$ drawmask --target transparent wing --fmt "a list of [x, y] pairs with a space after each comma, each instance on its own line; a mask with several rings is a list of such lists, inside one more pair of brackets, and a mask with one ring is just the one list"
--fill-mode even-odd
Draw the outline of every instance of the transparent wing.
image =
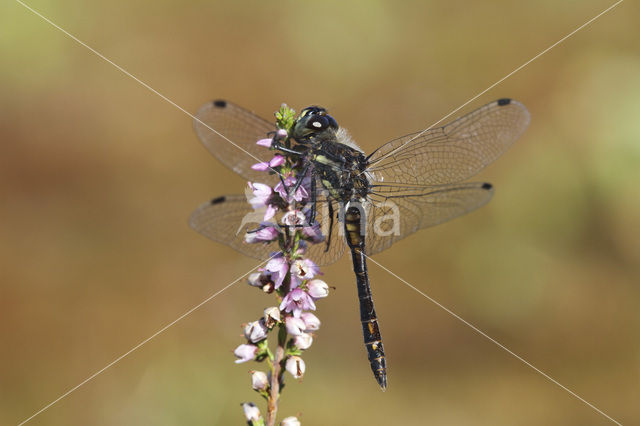
[[460, 182], [476, 174], [486, 166], [498, 158], [525, 130], [528, 125], [530, 116], [526, 108], [519, 102], [508, 99], [501, 99], [490, 103], [442, 127], [408, 135], [389, 142], [376, 150], [369, 157], [368, 171], [372, 180], [391, 185], [436, 185]]
[[[191, 227], [197, 232], [214, 241], [222, 243], [248, 256], [263, 260], [268, 258], [272, 252], [281, 250], [276, 242], [266, 243], [245, 243], [245, 232], [255, 230], [263, 219], [264, 212], [257, 212], [249, 205], [245, 196], [241, 195], [231, 195], [216, 198], [198, 207], [192, 214], [189, 222]], [[344, 251], [345, 243], [340, 232], [340, 223], [337, 219], [337, 210], [333, 213], [334, 221], [329, 220], [329, 200], [321, 196], [318, 201], [316, 221], [320, 224], [321, 230], [326, 237], [331, 236], [329, 244], [325, 242], [309, 245], [307, 256], [316, 263], [322, 265], [332, 263], [339, 259]]]
[[[317, 244], [310, 245], [307, 252], [307, 257], [316, 263], [322, 265], [330, 264], [338, 260], [344, 254], [346, 243], [344, 238], [343, 225], [339, 219], [340, 207], [336, 202], [327, 197], [325, 191], [319, 191], [316, 203], [316, 219], [325, 238], [325, 242]], [[330, 212], [330, 205], [334, 209]]]
[[208, 150], [226, 166], [249, 181], [263, 182], [269, 184], [277, 182], [277, 176], [251, 169], [252, 165], [259, 162], [269, 161], [273, 156], [273, 152], [267, 148], [256, 145], [257, 140], [267, 138], [267, 133], [275, 131], [275, 125], [249, 111], [229, 102], [221, 100], [216, 100], [203, 105], [196, 114], [197, 120], [194, 120], [194, 128], [200, 140]]
[[278, 243], [258, 244], [249, 244], [244, 241], [245, 233], [249, 230], [257, 228], [262, 219], [262, 215], [255, 215], [245, 196], [241, 195], [232, 195], [219, 197], [201, 205], [191, 214], [189, 224], [197, 232], [214, 241], [225, 244], [248, 256], [262, 260], [267, 259], [272, 252], [279, 250]]
[[371, 255], [386, 249], [397, 241], [423, 228], [434, 226], [470, 212], [486, 204], [494, 193], [491, 184], [485, 183], [462, 183], [433, 186], [397, 186], [389, 187], [381, 185], [373, 188], [370, 197], [371, 203], [365, 211], [367, 217], [365, 242], [367, 254]]

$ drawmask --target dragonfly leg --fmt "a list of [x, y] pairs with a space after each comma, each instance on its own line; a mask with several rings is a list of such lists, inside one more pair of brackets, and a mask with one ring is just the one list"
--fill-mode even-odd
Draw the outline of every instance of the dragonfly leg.
[[325, 250], [323, 251], [327, 252], [329, 251], [333, 228], [334, 214], [333, 204], [329, 199], [328, 204], [329, 228], [329, 232], [327, 237]]

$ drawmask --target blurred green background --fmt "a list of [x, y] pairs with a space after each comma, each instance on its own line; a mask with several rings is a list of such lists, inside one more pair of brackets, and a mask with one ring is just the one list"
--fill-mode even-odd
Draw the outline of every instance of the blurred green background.
[[[252, 267], [256, 262], [196, 234], [186, 226], [191, 210], [214, 195], [242, 192], [245, 183], [206, 152], [192, 131], [191, 119], [11, 0], [0, 4], [0, 338], [0, 424], [17, 424]], [[408, 238], [375, 259], [624, 424], [640, 423], [640, 106], [639, 7], [629, 0], [459, 112], [458, 116], [498, 97], [515, 97], [530, 108], [531, 127], [512, 149], [477, 178], [496, 184], [495, 199], [478, 212]], [[368, 152], [392, 137], [423, 129], [610, 5], [609, 1], [475, 2], [463, 0], [418, 2], [364, 1], [343, 2], [123, 1], [97, 2], [32, 0], [30, 5], [191, 112], [211, 98], [227, 98], [269, 119], [283, 101], [298, 109], [311, 104], [323, 104]], [[281, 416], [298, 415], [306, 425], [469, 425], [610, 424], [603, 417], [373, 264], [369, 269], [389, 362], [389, 390], [380, 393], [368, 367], [358, 320], [356, 289], [349, 260], [324, 268], [326, 281], [337, 289], [318, 305], [323, 326], [305, 357], [308, 371], [301, 385], [289, 377], [280, 408]], [[31, 421], [35, 425], [242, 425], [241, 401], [263, 404], [250, 388], [248, 370], [262, 366], [233, 363], [232, 349], [242, 341], [240, 324], [257, 318], [273, 300], [240, 282]]]

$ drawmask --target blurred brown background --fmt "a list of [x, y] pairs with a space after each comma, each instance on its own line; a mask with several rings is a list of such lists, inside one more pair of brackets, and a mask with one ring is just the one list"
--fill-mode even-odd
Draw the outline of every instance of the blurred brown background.
[[[198, 235], [186, 226], [190, 211], [213, 195], [242, 192], [245, 183], [208, 154], [192, 132], [191, 119], [11, 0], [0, 4], [0, 293], [0, 424], [17, 424], [252, 267], [256, 262]], [[640, 190], [640, 69], [638, 7], [629, 0], [465, 108], [457, 116], [498, 97], [515, 97], [530, 108], [531, 128], [506, 155], [477, 177], [496, 185], [494, 200], [479, 212], [409, 237], [375, 259], [624, 424], [640, 423]], [[30, 5], [191, 112], [211, 98], [226, 98], [270, 118], [282, 101], [298, 109], [313, 103], [326, 106], [368, 152], [395, 136], [423, 129], [610, 5], [610, 1], [475, 2], [463, 0], [418, 2], [364, 1], [345, 2], [123, 1], [98, 2], [32, 0]], [[305, 357], [308, 369], [302, 385], [289, 378], [280, 409], [282, 416], [300, 414], [305, 425], [468, 425], [611, 424], [603, 417], [377, 267], [370, 265], [373, 289], [388, 354], [389, 390], [382, 394], [371, 375], [360, 335], [354, 278], [347, 258], [324, 270], [326, 280], [337, 289], [318, 305], [323, 326]], [[231, 350], [242, 341], [240, 323], [256, 319], [273, 300], [240, 282], [30, 422], [35, 425], [242, 425], [241, 402], [251, 400], [265, 407], [250, 387], [248, 371], [258, 365], [234, 365]]]

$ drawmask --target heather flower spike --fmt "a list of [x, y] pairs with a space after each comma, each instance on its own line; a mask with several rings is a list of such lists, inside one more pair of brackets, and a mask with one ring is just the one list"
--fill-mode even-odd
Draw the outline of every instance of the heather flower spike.
[[[312, 313], [316, 308], [316, 301], [329, 295], [329, 285], [316, 277], [322, 273], [313, 261], [304, 257], [306, 250], [310, 244], [318, 244], [326, 241], [318, 223], [309, 223], [310, 213], [310, 178], [302, 175], [298, 161], [284, 153], [274, 154], [271, 160], [254, 164], [251, 169], [267, 173], [278, 172], [281, 176], [280, 182], [273, 188], [261, 182], [248, 182], [248, 204], [262, 216], [262, 222], [244, 236], [245, 244], [260, 244], [277, 241], [280, 251], [274, 253], [264, 267], [249, 275], [248, 283], [268, 294], [273, 294], [277, 299], [265, 308], [261, 318], [245, 324], [243, 330], [245, 341], [234, 350], [237, 364], [252, 361], [267, 363], [266, 371], [250, 371], [252, 388], [268, 402], [264, 419], [255, 403], [242, 403], [246, 421], [253, 426], [263, 425], [275, 426], [278, 403], [284, 383], [285, 371], [301, 381], [307, 367], [301, 356], [302, 352], [310, 348], [314, 339], [313, 333], [320, 329], [320, 320]], [[275, 113], [278, 130], [256, 144], [270, 150], [276, 142], [281, 146], [290, 147], [289, 135], [296, 119], [296, 112], [284, 105]], [[282, 426], [301, 426], [297, 417], [289, 416], [280, 421]], [[268, 335], [273, 331], [277, 331], [275, 348], [270, 349]]]

